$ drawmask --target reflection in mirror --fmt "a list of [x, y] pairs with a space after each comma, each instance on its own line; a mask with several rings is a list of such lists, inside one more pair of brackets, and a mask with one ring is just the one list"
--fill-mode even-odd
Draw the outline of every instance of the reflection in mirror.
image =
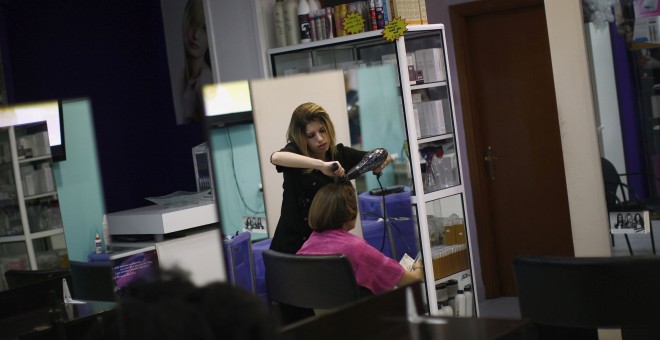
[[[348, 107], [351, 130], [351, 142], [354, 147], [364, 150], [370, 150], [380, 147], [387, 149], [394, 162], [391, 167], [386, 169], [380, 179], [380, 183], [384, 187], [399, 185], [411, 186], [409, 168], [405, 153], [405, 145], [406, 135], [400, 94], [396, 85], [396, 69], [391, 65], [384, 65], [350, 70], [346, 72], [347, 86], [347, 99], [350, 98]], [[380, 186], [375, 176], [367, 175], [358, 178], [356, 182], [358, 193], [379, 188]], [[354, 129], [354, 121], [359, 125]]]
[[252, 108], [248, 81], [238, 81], [234, 82], [206, 85], [203, 91], [204, 96], [207, 130], [211, 153], [212, 168], [216, 190], [217, 202], [224, 238], [235, 236], [242, 232], [250, 232], [253, 241], [268, 237], [263, 197], [259, 180], [261, 176], [258, 161], [252, 116]]
[[[46, 121], [35, 121], [30, 113], [43, 110], [40, 103], [33, 106], [22, 105], [18, 111], [11, 107], [6, 107], [0, 116], [4, 118], [0, 133], [0, 201], [2, 208], [0, 212], [0, 274], [12, 269], [19, 270], [39, 270], [63, 268], [67, 267], [67, 252], [61, 213], [53, 173], [53, 157], [49, 141], [49, 126]], [[0, 280], [0, 290], [11, 288], [8, 283], [3, 276]], [[59, 118], [59, 107], [56, 100], [54, 106], [55, 116]], [[52, 128], [58, 130], [51, 122]], [[28, 113], [27, 118], [22, 113]]]
[[[658, 15], [657, 1], [622, 1], [614, 7], [619, 10], [614, 24], [606, 24], [597, 21], [599, 12], [593, 12], [590, 17], [585, 17], [585, 37], [588, 52], [602, 173], [604, 182], [605, 200], [610, 222], [611, 250], [613, 256], [656, 255], [653, 229], [621, 229], [620, 224], [629, 225], [627, 217], [630, 212], [633, 225], [638, 226], [634, 221], [635, 211], [639, 212], [638, 221], [646, 221], [645, 225], [657, 226], [660, 206], [660, 112], [660, 77], [658, 39], [646, 27], [653, 27]], [[644, 235], [633, 235], [642, 230]]]
[[[405, 254], [415, 257], [419, 250], [419, 237], [412, 210], [410, 164], [407, 156], [405, 127], [396, 70], [392, 64], [342, 71], [333, 71], [316, 74], [250, 81], [251, 115], [255, 116], [253, 124], [244, 120], [236, 121], [216, 118], [223, 110], [220, 104], [210, 104], [220, 96], [224, 84], [209, 85], [204, 89], [207, 117], [207, 129], [212, 155], [213, 170], [216, 186], [217, 201], [223, 232], [227, 236], [249, 231], [253, 242], [257, 293], [263, 297], [263, 268], [260, 252], [269, 248], [269, 242], [279, 218], [282, 199], [282, 176], [270, 162], [269, 155], [286, 145], [286, 132], [293, 109], [305, 102], [318, 102], [330, 113], [337, 132], [337, 142], [365, 151], [381, 147], [388, 149], [394, 163], [386, 168], [379, 180], [369, 172], [355, 179], [361, 213], [362, 235], [372, 246], [398, 261]], [[249, 218], [262, 218], [263, 229], [250, 227]], [[393, 191], [385, 196], [372, 193], [387, 188]], [[326, 102], [319, 95], [328, 96], [332, 93], [338, 97]], [[235, 115], [246, 109], [237, 109], [230, 113]], [[245, 98], [243, 93], [232, 98]]]
[[[431, 256], [435, 281], [442, 280], [444, 285], [449, 284], [458, 284], [458, 290], [464, 290], [467, 285], [472, 285], [471, 279], [468, 243], [465, 225], [463, 194], [457, 194], [426, 203], [426, 208], [431, 248]], [[439, 306], [450, 301], [453, 297], [450, 293], [437, 296]], [[457, 290], [453, 290], [454, 295]]]

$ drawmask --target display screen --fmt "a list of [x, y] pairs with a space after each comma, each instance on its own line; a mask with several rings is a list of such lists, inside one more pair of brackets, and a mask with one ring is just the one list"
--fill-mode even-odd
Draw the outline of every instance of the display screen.
[[233, 123], [241, 123], [252, 122], [252, 107], [249, 82], [246, 80], [216, 84], [206, 85], [203, 89], [205, 111], [205, 115], [208, 122], [214, 125], [221, 125]]
[[116, 293], [120, 297], [124, 295], [126, 286], [137, 281], [158, 281], [160, 269], [156, 250], [148, 250], [137, 254], [112, 260], [112, 270]]
[[57, 100], [50, 101], [4, 106], [0, 107], [0, 127], [20, 125], [42, 121], [47, 121], [49, 143], [51, 147], [51, 153], [54, 161], [60, 161], [66, 159], [64, 144], [64, 136], [62, 108], [61, 101]]

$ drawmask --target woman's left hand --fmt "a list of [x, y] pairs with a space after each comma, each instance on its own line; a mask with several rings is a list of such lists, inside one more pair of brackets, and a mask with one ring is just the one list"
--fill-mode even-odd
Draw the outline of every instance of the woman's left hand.
[[373, 170], [374, 175], [375, 174], [380, 174], [391, 162], [392, 164], [392, 159], [390, 155], [388, 153], [386, 160], [377, 168]]

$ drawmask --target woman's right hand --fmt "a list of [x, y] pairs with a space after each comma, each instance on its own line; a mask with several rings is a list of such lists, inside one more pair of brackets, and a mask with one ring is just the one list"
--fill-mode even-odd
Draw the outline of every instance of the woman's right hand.
[[339, 162], [335, 161], [330, 161], [332, 162], [325, 162], [320, 170], [324, 175], [331, 177], [341, 177], [345, 175], [345, 171], [344, 169]]

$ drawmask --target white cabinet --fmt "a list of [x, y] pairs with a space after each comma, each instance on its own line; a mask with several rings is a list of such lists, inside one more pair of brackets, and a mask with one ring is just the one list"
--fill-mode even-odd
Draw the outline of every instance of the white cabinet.
[[[143, 247], [154, 246], [157, 252], [160, 269], [182, 269], [188, 273], [192, 282], [200, 286], [215, 281], [221, 281], [226, 280], [224, 257], [221, 246], [222, 238], [218, 222], [218, 214], [215, 202], [202, 202], [179, 206], [165, 207], [157, 205], [151, 205], [134, 209], [107, 214], [109, 234], [113, 236], [110, 246], [129, 247]], [[148, 242], [134, 241], [148, 239]]]
[[[437, 315], [438, 309], [435, 286], [449, 280], [457, 280], [460, 289], [469, 283], [474, 287], [471, 269], [470, 242], [465, 211], [465, 191], [461, 163], [461, 146], [456, 136], [454, 110], [447, 60], [444, 26], [440, 24], [408, 26], [404, 36], [393, 42], [386, 41], [379, 31], [375, 31], [269, 50], [272, 76], [278, 77], [292, 74], [322, 71], [330, 69], [344, 69], [347, 74], [356, 69], [393, 64], [397, 70], [394, 83], [381, 86], [395, 86], [404, 131], [403, 140], [397, 142], [402, 151], [393, 169], [396, 174], [394, 184], [407, 186], [412, 189], [412, 207], [417, 224], [417, 235], [425, 266], [427, 299], [429, 312]], [[359, 91], [359, 106], [369, 105], [369, 99], [363, 97], [364, 91]], [[371, 123], [361, 125], [362, 132], [369, 128]], [[400, 151], [388, 148], [391, 154]], [[399, 166], [405, 160], [404, 170]], [[353, 145], [366, 141], [353, 141]], [[349, 99], [349, 114], [351, 110]]]
[[[52, 159], [50, 153], [46, 122], [4, 127], [0, 129], [0, 273], [10, 269], [49, 269], [67, 266], [67, 255], [62, 222], [57, 193], [52, 170]], [[7, 288], [4, 281], [4, 276], [0, 274], [0, 290]]]

